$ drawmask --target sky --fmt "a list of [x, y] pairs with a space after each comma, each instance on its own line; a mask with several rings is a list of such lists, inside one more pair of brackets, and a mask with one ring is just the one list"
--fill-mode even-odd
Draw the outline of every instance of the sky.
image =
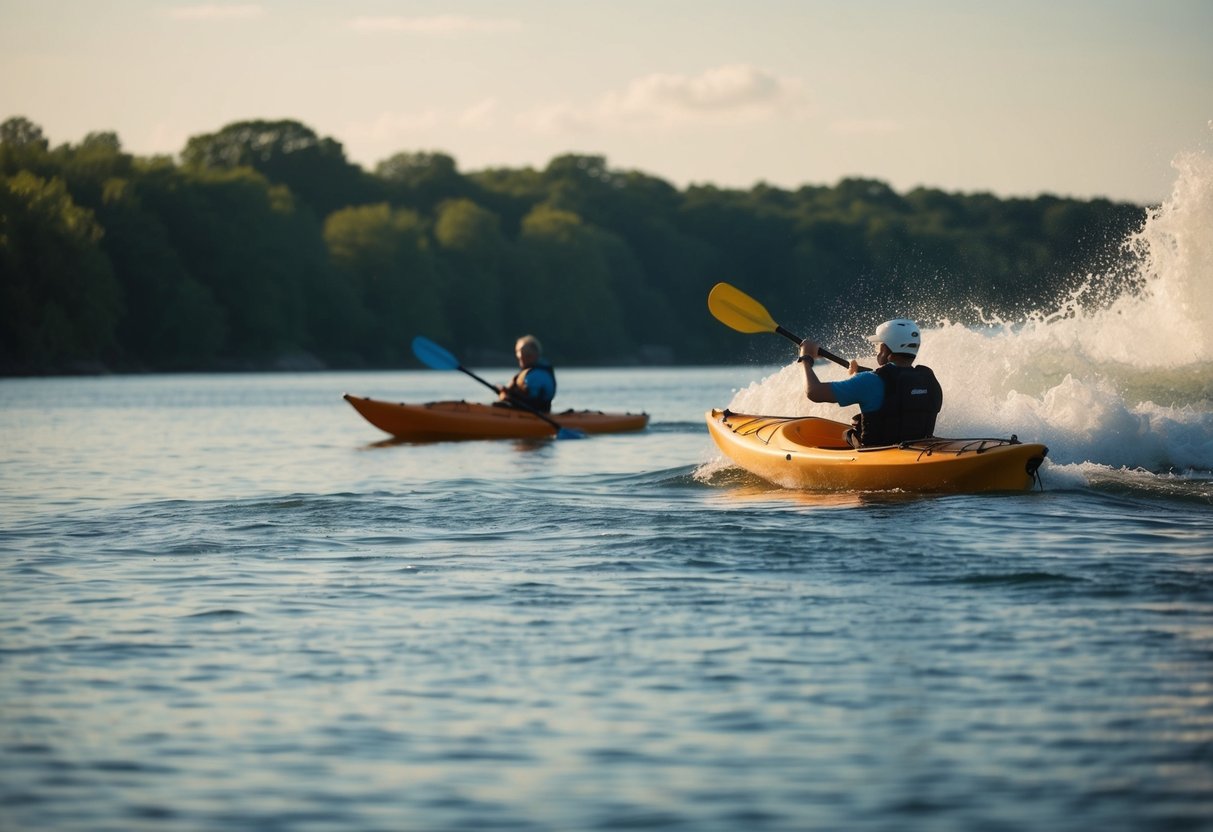
[[683, 188], [694, 183], [746, 189], [760, 182], [784, 188], [832, 184], [849, 175], [880, 179], [902, 192], [919, 186], [1011, 196], [1053, 195], [1156, 203], [1168, 197], [1176, 177], [1172, 162], [1180, 153], [1207, 152], [1213, 141], [1213, 0], [475, 0], [263, 0], [256, 2], [137, 0], [0, 0], [0, 120], [20, 115], [40, 126], [52, 145], [78, 142], [92, 131], [115, 131], [128, 153], [178, 155], [189, 138], [246, 119], [292, 119], [342, 143], [349, 159], [369, 170], [397, 152], [438, 151], [452, 155], [463, 173], [494, 167], [542, 167], [563, 152], [603, 155], [612, 169], [641, 171]]

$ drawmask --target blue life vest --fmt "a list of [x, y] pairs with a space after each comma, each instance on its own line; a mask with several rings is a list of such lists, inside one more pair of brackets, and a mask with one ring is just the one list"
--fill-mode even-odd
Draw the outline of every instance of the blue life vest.
[[[553, 367], [548, 362], [541, 360], [532, 366], [519, 371], [512, 379], [507, 388], [511, 399], [542, 412], [550, 412], [551, 404], [556, 392], [556, 379]], [[547, 379], [542, 378], [546, 375]], [[526, 384], [527, 388], [522, 387]]]
[[884, 401], [878, 410], [857, 415], [854, 419], [854, 432], [861, 446], [893, 445], [933, 435], [937, 415], [941, 409], [943, 397], [942, 390], [932, 370], [925, 366], [902, 367], [889, 363], [879, 367], [874, 371], [884, 384]]

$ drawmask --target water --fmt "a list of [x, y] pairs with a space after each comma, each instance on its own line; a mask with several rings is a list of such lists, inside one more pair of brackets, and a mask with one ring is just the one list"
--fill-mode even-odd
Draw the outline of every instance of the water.
[[478, 384], [451, 372], [3, 380], [0, 394], [0, 829], [34, 830], [858, 829], [862, 830], [1213, 829], [1213, 403], [1209, 332], [1211, 174], [1200, 157], [1181, 170], [1176, 194], [1134, 242], [1146, 257], [1136, 283], [1106, 299], [974, 331], [944, 321], [927, 328], [923, 354], [948, 391], [941, 434], [1022, 436], [1049, 444], [1043, 491], [1009, 495], [819, 494], [779, 490], [732, 468], [712, 448], [701, 417], [710, 406], [840, 415], [804, 401], [797, 367], [562, 371], [561, 400], [578, 406], [652, 413], [648, 432], [568, 441], [390, 444], [340, 399], [342, 391], [412, 401], [479, 396]]

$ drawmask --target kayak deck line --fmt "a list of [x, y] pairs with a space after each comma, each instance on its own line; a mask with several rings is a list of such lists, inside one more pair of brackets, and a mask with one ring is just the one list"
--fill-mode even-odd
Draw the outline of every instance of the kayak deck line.
[[[939, 437], [928, 437], [918, 440], [912, 440], [888, 447], [896, 447], [908, 450], [918, 450], [922, 455], [929, 456], [935, 453], [953, 453], [958, 456], [967, 453], [981, 454], [996, 448], [1022, 444], [1015, 434], [1008, 438], [970, 438], [958, 439]], [[860, 451], [873, 450], [878, 448], [861, 448]]]
[[[720, 421], [735, 434], [741, 436], [752, 437], [768, 445], [780, 429], [789, 423], [800, 422], [819, 424], [825, 429], [820, 444], [815, 443], [816, 447], [832, 450], [855, 450], [845, 441], [844, 432], [848, 426], [818, 417], [768, 416], [738, 414], [726, 409], [720, 412]], [[844, 429], [838, 435], [836, 441], [829, 441], [836, 427]], [[742, 421], [732, 421], [738, 418]]]

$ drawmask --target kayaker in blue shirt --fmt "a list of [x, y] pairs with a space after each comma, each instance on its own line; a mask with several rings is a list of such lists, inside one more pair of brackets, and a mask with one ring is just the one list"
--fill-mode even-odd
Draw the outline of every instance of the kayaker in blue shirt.
[[500, 404], [506, 406], [521, 406], [543, 412], [550, 412], [551, 404], [556, 392], [556, 380], [554, 370], [550, 363], [542, 358], [542, 346], [534, 335], [525, 335], [516, 340], [515, 353], [520, 369], [507, 385], [497, 387]]
[[907, 319], [894, 319], [882, 323], [868, 341], [878, 346], [876, 370], [864, 370], [853, 359], [849, 364], [849, 378], [838, 382], [823, 382], [814, 374], [813, 361], [818, 355], [818, 344], [808, 339], [801, 344], [799, 361], [806, 367], [806, 396], [814, 402], [834, 402], [842, 406], [859, 405], [860, 410], [846, 436], [853, 447], [892, 445], [933, 435], [936, 417], [942, 406], [942, 390], [929, 366], [913, 366], [921, 344], [920, 330], [915, 322]]

